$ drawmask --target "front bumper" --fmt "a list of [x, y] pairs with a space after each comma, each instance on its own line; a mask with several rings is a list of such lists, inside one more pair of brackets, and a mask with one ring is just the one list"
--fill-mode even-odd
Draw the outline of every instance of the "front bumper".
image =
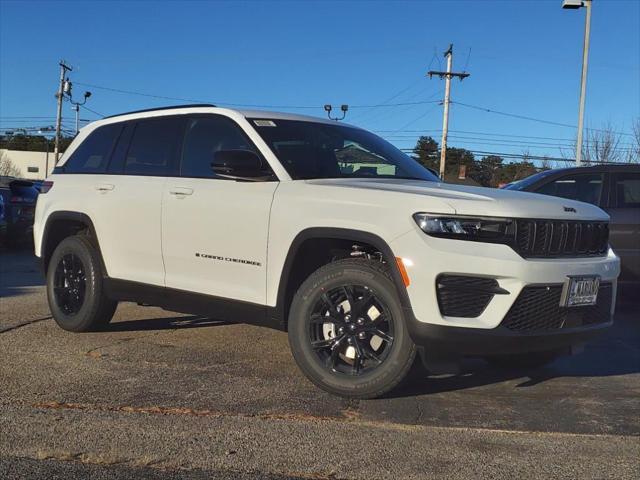
[[585, 327], [562, 329], [551, 332], [537, 333], [516, 333], [504, 327], [499, 327], [492, 329], [480, 329], [434, 325], [415, 320], [408, 322], [409, 331], [412, 338], [416, 344], [463, 355], [483, 355], [512, 354], [561, 349], [584, 343], [613, 325], [613, 320]]
[[[432, 238], [417, 229], [398, 238], [390, 244], [395, 256], [402, 258], [411, 282], [407, 289], [410, 305], [406, 313], [410, 333], [415, 342], [420, 345], [437, 343], [450, 350], [465, 354], [513, 353], [553, 349], [583, 342], [612, 324], [620, 262], [611, 249], [605, 257], [534, 259], [524, 259], [509, 247], [505, 245]], [[602, 284], [609, 284], [611, 299], [597, 324], [562, 322], [562, 328], [549, 328], [515, 331], [502, 325], [503, 321], [526, 288], [537, 286], [555, 286], [563, 284], [568, 276], [584, 276], [598, 275]], [[437, 278], [442, 275], [470, 276], [495, 280], [500, 293], [494, 296], [480, 314], [474, 317], [445, 316], [441, 311], [436, 290]], [[549, 313], [541, 310], [539, 316], [543, 318]]]

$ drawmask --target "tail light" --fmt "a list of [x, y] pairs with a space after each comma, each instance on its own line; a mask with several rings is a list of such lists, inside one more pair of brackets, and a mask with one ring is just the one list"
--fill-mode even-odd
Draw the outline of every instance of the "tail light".
[[40, 190], [40, 194], [46, 194], [53, 186], [54, 183], [55, 182], [46, 180], [41, 185]]
[[31, 198], [21, 196], [17, 196], [15, 195], [10, 197], [10, 202], [13, 203], [32, 203], [35, 201]]

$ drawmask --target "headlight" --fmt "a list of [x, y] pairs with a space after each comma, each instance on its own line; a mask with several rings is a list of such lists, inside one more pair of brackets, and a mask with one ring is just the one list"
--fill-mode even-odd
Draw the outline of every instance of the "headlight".
[[417, 213], [412, 216], [421, 229], [430, 236], [453, 239], [495, 243], [513, 244], [515, 239], [515, 221], [511, 219], [491, 217], [477, 217], [442, 215], [423, 213]]

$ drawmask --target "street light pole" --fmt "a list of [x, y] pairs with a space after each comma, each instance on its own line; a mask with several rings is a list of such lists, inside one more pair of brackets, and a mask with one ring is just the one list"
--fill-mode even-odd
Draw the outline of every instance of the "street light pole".
[[592, 0], [585, 0], [584, 4], [586, 8], [585, 31], [584, 35], [583, 58], [581, 80], [580, 103], [579, 109], [578, 130], [576, 150], [576, 166], [580, 166], [582, 158], [583, 131], [584, 115], [586, 96], [586, 90], [588, 63], [588, 59], [590, 40], [591, 7]]
[[563, 8], [569, 9], [586, 8], [585, 29], [584, 33], [583, 54], [579, 108], [578, 126], [575, 157], [576, 159], [576, 166], [580, 166], [582, 162], [582, 153], [584, 122], [584, 114], [586, 98], [586, 89], [588, 65], [588, 58], [590, 42], [590, 32], [591, 14], [592, 0], [563, 0]]
[[82, 103], [73, 101], [73, 98], [71, 92], [69, 94], [69, 99], [72, 104], [75, 111], [75, 134], [77, 135], [79, 131], [79, 108], [86, 103], [87, 99], [92, 95], [90, 91], [85, 91]]

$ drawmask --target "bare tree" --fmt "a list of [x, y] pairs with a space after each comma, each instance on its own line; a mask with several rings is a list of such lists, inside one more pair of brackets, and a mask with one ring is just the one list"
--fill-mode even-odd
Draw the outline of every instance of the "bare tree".
[[0, 152], [0, 176], [19, 177], [21, 176], [21, 170], [16, 166], [13, 163], [8, 157], [5, 152]]
[[585, 159], [591, 162], [602, 163], [607, 163], [618, 162], [622, 160], [622, 152], [620, 144], [620, 137], [609, 122], [600, 129], [589, 129], [585, 141], [583, 149], [586, 153]]
[[[582, 148], [582, 158], [585, 163], [607, 163], [624, 162], [633, 163], [640, 162], [640, 119], [636, 119], [633, 125], [633, 139], [631, 143], [623, 142], [622, 136], [610, 123], [606, 123], [600, 129], [589, 128], [584, 138]], [[575, 159], [575, 141], [573, 141], [574, 147], [570, 149], [560, 148], [560, 153], [563, 158], [573, 160]]]
[[628, 154], [628, 163], [640, 163], [640, 117], [637, 117], [633, 123], [632, 128], [632, 136], [633, 134], [632, 144], [629, 149]]

